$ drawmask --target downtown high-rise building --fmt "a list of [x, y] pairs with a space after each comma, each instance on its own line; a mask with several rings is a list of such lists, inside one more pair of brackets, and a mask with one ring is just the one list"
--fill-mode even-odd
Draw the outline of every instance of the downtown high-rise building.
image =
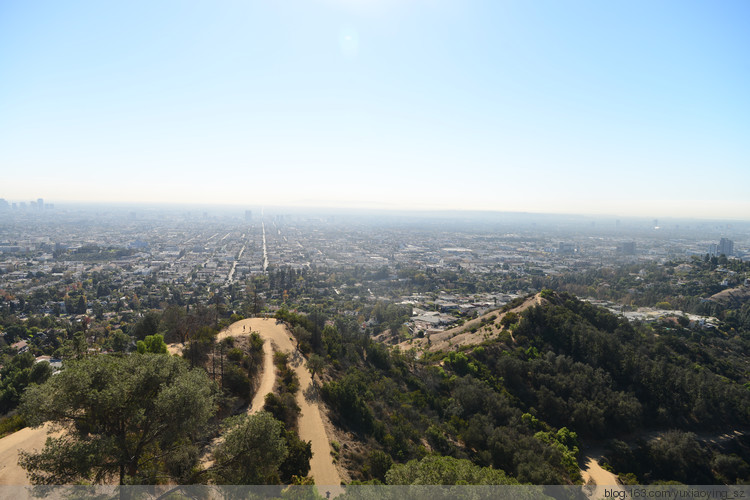
[[725, 238], [721, 238], [720, 242], [719, 242], [717, 250], [719, 255], [733, 256], [734, 252], [733, 249], [734, 243], [732, 240]]
[[728, 257], [734, 255], [734, 241], [727, 238], [722, 238], [718, 244], [711, 244], [709, 247], [709, 255], [713, 256], [717, 256], [724, 255]]

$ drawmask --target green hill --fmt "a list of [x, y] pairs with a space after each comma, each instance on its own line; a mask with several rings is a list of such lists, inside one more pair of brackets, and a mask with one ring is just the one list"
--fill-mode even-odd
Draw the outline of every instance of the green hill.
[[[522, 312], [512, 336], [493, 336], [480, 345], [468, 345], [457, 351], [428, 353], [417, 360], [415, 351], [391, 350], [347, 328], [344, 323], [326, 329], [316, 350], [330, 360], [320, 393], [330, 409], [341, 447], [338, 458], [354, 480], [386, 480], [389, 467], [434, 454], [470, 461], [477, 466], [502, 470], [512, 480], [540, 484], [567, 484], [579, 482], [579, 448], [596, 445], [610, 448], [609, 463], [626, 478], [644, 483], [666, 480], [694, 483], [727, 483], [750, 481], [750, 443], [745, 432], [750, 421], [750, 393], [748, 381], [748, 339], [712, 331], [691, 330], [676, 324], [634, 324], [569, 295], [544, 291], [545, 301]], [[736, 429], [732, 436], [710, 439]]]

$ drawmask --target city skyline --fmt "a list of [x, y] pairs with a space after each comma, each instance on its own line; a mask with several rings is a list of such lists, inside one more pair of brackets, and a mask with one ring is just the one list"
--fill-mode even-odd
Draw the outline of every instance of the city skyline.
[[744, 188], [750, 183], [750, 96], [750, 69], [741, 63], [750, 37], [744, 27], [750, 8], [745, 2], [699, 3], [557, 4], [553, 3], [342, 1], [321, 1], [288, 3], [148, 4], [43, 3], [43, 8], [17, 3], [0, 6], [0, 63], [5, 69], [0, 88], [0, 196], [10, 201], [145, 203], [215, 204], [413, 210], [472, 210], [661, 217], [748, 218], [750, 202]]

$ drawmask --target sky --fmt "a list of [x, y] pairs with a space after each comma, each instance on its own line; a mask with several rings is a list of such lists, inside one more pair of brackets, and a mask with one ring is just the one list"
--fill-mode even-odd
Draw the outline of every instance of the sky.
[[0, 2], [0, 197], [12, 202], [44, 198], [46, 202], [84, 201], [346, 207], [425, 210], [480, 210], [750, 219], [750, 1], [696, 1], [418, 0], [150, 1], [104, 2], [7, 0]]

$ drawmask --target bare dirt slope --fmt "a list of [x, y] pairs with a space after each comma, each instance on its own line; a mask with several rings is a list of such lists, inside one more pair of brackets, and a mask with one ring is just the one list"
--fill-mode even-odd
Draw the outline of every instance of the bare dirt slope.
[[[452, 328], [439, 333], [431, 334], [428, 338], [417, 338], [397, 344], [400, 348], [406, 350], [413, 348], [435, 352], [441, 350], [445, 351], [456, 350], [461, 346], [476, 345], [496, 336], [502, 331], [501, 319], [510, 312], [519, 313], [532, 306], [541, 304], [544, 299], [538, 294], [527, 299], [520, 305], [500, 315], [497, 310], [489, 312], [458, 327]], [[497, 317], [490, 322], [492, 315]], [[471, 330], [476, 327], [476, 331], [472, 333]], [[482, 326], [483, 319], [485, 324]]]
[[604, 469], [600, 466], [599, 461], [602, 458], [600, 453], [594, 452], [589, 452], [583, 458], [583, 467], [581, 470], [581, 475], [585, 484], [594, 484], [598, 486], [612, 486], [620, 484], [616, 475]]
[[261, 318], [251, 318], [234, 323], [219, 334], [219, 339], [234, 336], [248, 335], [253, 331], [257, 331], [264, 340], [264, 366], [259, 388], [251, 404], [249, 411], [254, 412], [262, 408], [266, 393], [272, 392], [275, 381], [275, 368], [273, 364], [273, 349], [290, 354], [290, 362], [300, 381], [300, 390], [297, 395], [297, 402], [301, 409], [298, 423], [300, 439], [311, 442], [313, 454], [310, 473], [318, 486], [327, 486], [330, 491], [341, 484], [341, 478], [332, 460], [330, 443], [323, 423], [323, 419], [318, 403], [317, 392], [313, 386], [312, 380], [301, 355], [296, 352], [294, 341], [285, 326], [273, 319]]
[[6, 436], [0, 439], [0, 485], [29, 485], [30, 482], [27, 477], [25, 470], [18, 465], [19, 450], [29, 451], [40, 450], [43, 448], [46, 441], [49, 424], [33, 429], [27, 427]]
[[750, 301], [750, 286], [741, 286], [736, 288], [726, 289], [711, 296], [709, 300], [720, 303], [725, 305], [738, 307], [749, 301]]

